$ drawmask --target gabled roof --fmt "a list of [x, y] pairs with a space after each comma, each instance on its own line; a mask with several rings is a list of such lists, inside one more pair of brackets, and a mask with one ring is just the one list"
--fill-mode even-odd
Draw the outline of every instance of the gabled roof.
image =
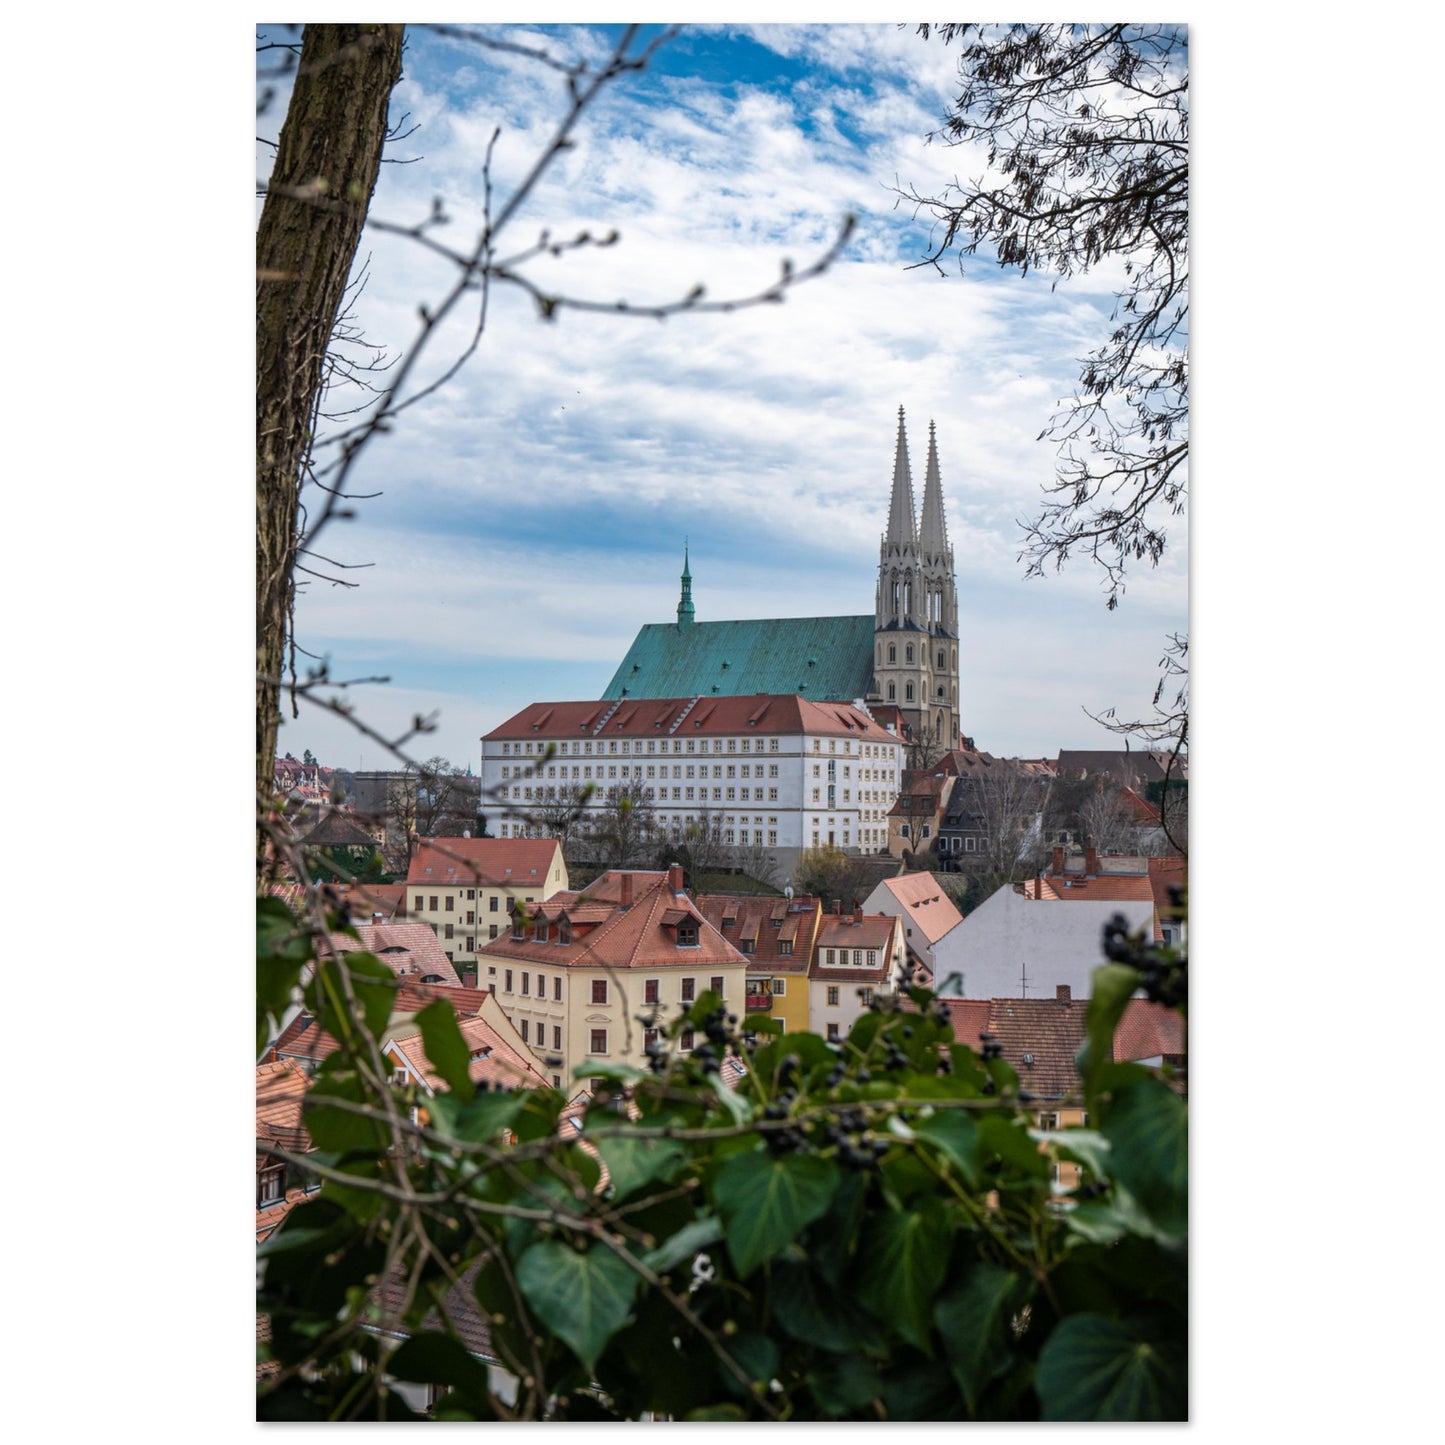
[[1173, 907], [1169, 894], [1170, 887], [1187, 888], [1188, 876], [1187, 858], [1176, 856], [1152, 857], [1148, 859], [1148, 874], [1156, 907], [1162, 914]]
[[1042, 1099], [1058, 1099], [1077, 1091], [1080, 1085], [1074, 1058], [1084, 1038], [1086, 1002], [1044, 998], [1036, 999], [991, 999], [988, 1031], [999, 1043], [1004, 1059], [1016, 1070], [1023, 1089]]
[[557, 860], [561, 845], [556, 839], [519, 839], [440, 837], [420, 840], [408, 872], [407, 886], [411, 888], [481, 886], [506, 887], [542, 886]]
[[[544, 1086], [549, 1082], [538, 1069], [529, 1051], [517, 1041], [510, 1040], [486, 1018], [476, 1016], [458, 1020], [458, 1026], [470, 1055], [468, 1074], [473, 1082], [511, 1088]], [[447, 1088], [426, 1053], [419, 1024], [388, 1029], [389, 1041], [384, 1050], [403, 1059], [409, 1071], [432, 1092]]]
[[1061, 777], [1091, 776], [1102, 773], [1121, 783], [1142, 784], [1169, 776], [1182, 779], [1187, 777], [1187, 754], [1173, 760], [1171, 773], [1171, 754], [1167, 751], [1143, 751], [1121, 750], [1059, 750], [1056, 769]]
[[1186, 1052], [1185, 1020], [1178, 1011], [1143, 999], [1130, 999], [1115, 1035], [1114, 1056], [1116, 1060], [1139, 1060], [1182, 1055]]
[[[710, 965], [738, 965], [747, 961], [704, 916], [679, 885], [666, 871], [610, 870], [580, 892], [550, 901], [562, 905], [557, 918], [593, 924], [566, 944], [503, 935], [480, 949], [478, 954], [569, 968], [637, 968], [682, 967], [701, 969]], [[678, 946], [679, 924], [689, 921], [697, 925], [697, 944]], [[622, 889], [629, 879], [633, 897], [630, 905], [622, 905]]]
[[[751, 951], [743, 950], [750, 971], [805, 972], [812, 958], [815, 938], [822, 915], [821, 899], [800, 894], [791, 900], [759, 895], [699, 895], [695, 901], [697, 908], [714, 928], [736, 947], [743, 940], [756, 940]], [[791, 952], [786, 955], [779, 954], [778, 945], [782, 942], [791, 943]]]
[[[893, 962], [893, 945], [902, 928], [900, 921], [891, 915], [881, 914], [863, 915], [860, 921], [854, 913], [825, 913], [820, 924], [808, 976], [816, 980], [869, 982], [889, 978]], [[873, 950], [877, 952], [877, 963], [872, 968], [866, 965], [825, 966], [823, 949], [846, 948], [850, 950]]]
[[303, 1152], [311, 1148], [310, 1140], [301, 1122], [303, 1101], [309, 1084], [308, 1075], [295, 1062], [284, 1060], [257, 1065], [256, 1070], [256, 1137], [258, 1142], [277, 1144], [292, 1152]]
[[443, 984], [460, 987], [462, 981], [429, 924], [417, 922], [389, 924], [355, 924], [358, 940], [341, 933], [330, 934], [331, 945], [339, 953], [372, 952], [399, 977], [421, 979], [435, 976]]
[[935, 875], [925, 872], [915, 872], [883, 880], [882, 885], [897, 901], [903, 911], [906, 925], [918, 928], [929, 945], [933, 944], [962, 920], [962, 915], [943, 889]]
[[943, 807], [946, 796], [952, 788], [953, 777], [934, 774], [921, 775], [906, 771], [900, 793], [887, 815], [906, 818], [927, 813], [938, 813]]
[[603, 699], [655, 699], [694, 696], [737, 696], [753, 694], [798, 694], [813, 700], [848, 700], [865, 698], [872, 683], [875, 618], [871, 615], [698, 622], [680, 627], [674, 622], [643, 625], [604, 692]]
[[1066, 900], [1121, 901], [1153, 901], [1154, 893], [1149, 877], [1143, 875], [1050, 873], [1043, 878], [1044, 890], [1041, 896], [1037, 890], [1038, 878], [1025, 880], [1024, 887], [1026, 896]]
[[483, 742], [527, 740], [538, 744], [566, 739], [622, 739], [707, 737], [730, 735], [818, 735], [897, 743], [866, 712], [847, 701], [817, 701], [791, 693], [747, 695], [678, 695], [660, 698], [591, 702], [545, 702], [532, 704], [484, 736]]

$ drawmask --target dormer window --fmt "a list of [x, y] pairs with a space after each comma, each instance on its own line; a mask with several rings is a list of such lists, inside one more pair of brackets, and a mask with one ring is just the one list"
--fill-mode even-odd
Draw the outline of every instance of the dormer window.
[[697, 921], [691, 918], [680, 921], [677, 927], [677, 946], [682, 947], [691, 947], [698, 946], [699, 936]]
[[563, 917], [558, 923], [558, 943], [564, 945], [570, 945], [572, 941], [572, 927], [569, 919]]
[[283, 1200], [285, 1195], [286, 1168], [283, 1163], [261, 1170], [257, 1177], [257, 1208], [263, 1208]]

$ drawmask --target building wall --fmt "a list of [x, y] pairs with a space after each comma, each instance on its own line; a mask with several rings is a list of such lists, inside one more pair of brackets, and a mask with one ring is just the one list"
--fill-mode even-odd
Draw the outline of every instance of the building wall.
[[[695, 1001], [719, 979], [727, 1008], [742, 1017], [746, 971], [742, 963], [692, 962], [659, 958], [655, 963], [624, 969], [544, 964], [536, 958], [514, 959], [501, 953], [485, 956], [480, 987], [495, 987], [497, 999], [529, 1044], [541, 1070], [560, 1087], [569, 1088], [575, 1078], [586, 1078], [589, 1061], [646, 1067], [644, 1016], [657, 1014], [661, 1030], [690, 1005], [684, 997], [689, 980]], [[593, 1031], [605, 1032], [605, 1048], [599, 1052], [593, 1048]], [[647, 998], [649, 982], [657, 984], [658, 1002]]]
[[[549, 867], [507, 883], [470, 883], [465, 864], [457, 863], [457, 877], [423, 877], [415, 860], [407, 886], [406, 901], [408, 920], [429, 924], [458, 972], [477, 963], [476, 952], [490, 940], [507, 934], [513, 901], [540, 902], [570, 887], [566, 864], [558, 848]], [[486, 975], [479, 975], [479, 986], [486, 987]], [[445, 846], [445, 839], [427, 840]]]
[[[1005, 885], [969, 915], [935, 945], [935, 973], [938, 991], [957, 998], [1036, 998], [1053, 996], [1058, 985], [1069, 984], [1074, 998], [1090, 998], [1093, 971], [1105, 962], [1102, 950], [1103, 927], [1114, 914], [1123, 913], [1132, 929], [1152, 926], [1153, 903], [1082, 900], [1031, 900]], [[955, 972], [961, 979], [948, 982]]]
[[488, 807], [488, 828], [498, 836], [538, 836], [538, 826], [504, 814], [503, 805], [522, 811], [543, 801], [547, 789], [595, 785], [587, 812], [601, 811], [608, 787], [639, 782], [649, 790], [661, 829], [680, 838], [705, 809], [722, 820], [724, 846], [761, 846], [777, 859], [779, 877], [790, 877], [800, 851], [825, 844], [872, 853], [887, 845], [887, 812], [896, 797], [901, 774], [903, 746], [877, 728], [872, 738], [826, 736], [808, 733], [749, 735], [729, 733], [651, 737], [554, 736], [507, 737], [495, 733], [481, 740], [483, 797], [501, 800]]

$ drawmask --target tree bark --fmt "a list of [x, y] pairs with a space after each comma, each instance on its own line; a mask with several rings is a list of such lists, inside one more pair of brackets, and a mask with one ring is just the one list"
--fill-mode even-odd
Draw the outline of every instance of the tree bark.
[[[281, 688], [291, 624], [301, 487], [328, 343], [343, 298], [378, 172], [386, 133], [389, 96], [401, 73], [402, 25], [306, 25], [294, 87], [257, 232], [257, 593], [256, 772], [258, 808], [272, 795]], [[258, 832], [258, 880], [262, 875], [262, 839]]]

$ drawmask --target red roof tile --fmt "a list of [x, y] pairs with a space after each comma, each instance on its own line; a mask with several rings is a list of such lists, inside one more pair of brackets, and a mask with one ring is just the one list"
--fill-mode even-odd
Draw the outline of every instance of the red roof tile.
[[459, 987], [462, 981], [429, 924], [415, 922], [389, 924], [356, 924], [357, 940], [341, 933], [330, 935], [332, 945], [338, 953], [372, 952], [399, 977], [412, 980], [434, 977], [443, 984]]
[[[813, 956], [815, 938], [822, 916], [822, 901], [814, 896], [799, 895], [790, 900], [758, 895], [700, 895], [695, 900], [696, 906], [723, 937], [739, 946], [744, 939], [752, 942], [751, 950], [743, 950], [749, 969], [805, 973]], [[791, 945], [790, 953], [780, 954], [778, 945], [785, 942]], [[784, 907], [776, 927], [772, 923], [779, 904]]]
[[667, 699], [626, 699], [622, 701], [548, 702], [532, 704], [484, 736], [482, 741], [528, 740], [537, 742], [595, 736], [626, 738], [677, 736], [706, 737], [717, 735], [791, 735], [800, 734], [851, 737], [877, 742], [899, 741], [852, 703], [814, 702], [795, 695], [756, 694], [743, 696], [690, 697]]
[[1177, 1056], [1185, 1054], [1185, 1020], [1177, 1011], [1143, 999], [1130, 999], [1115, 1035], [1114, 1056], [1115, 1060], [1139, 1060], [1165, 1056]]
[[962, 920], [962, 916], [935, 876], [925, 871], [883, 880], [883, 885], [904, 908], [905, 926], [916, 926], [929, 944], [935, 943]]
[[[702, 914], [686, 893], [673, 892], [668, 873], [626, 870], [632, 881], [633, 894], [631, 906], [621, 906], [623, 870], [613, 870], [599, 878], [564, 908], [563, 916], [573, 924], [590, 923], [600, 910], [605, 916], [567, 943], [501, 936], [481, 949], [478, 956], [543, 961], [554, 967], [621, 968], [671, 966], [701, 968], [711, 964], [739, 964], [747, 961]], [[679, 948], [675, 930], [680, 919], [694, 919], [698, 933], [698, 944]]]
[[421, 840], [409, 867], [407, 887], [479, 886], [510, 887], [543, 886], [560, 853], [560, 843], [555, 839], [511, 839], [446, 837]]

